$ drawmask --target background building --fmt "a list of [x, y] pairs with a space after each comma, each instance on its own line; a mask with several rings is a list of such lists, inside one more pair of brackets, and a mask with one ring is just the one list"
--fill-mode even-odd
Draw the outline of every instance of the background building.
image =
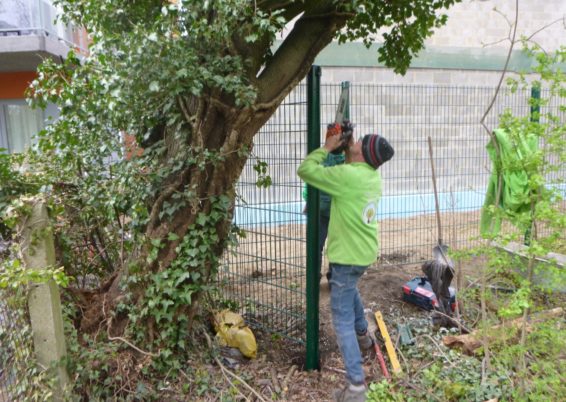
[[50, 0], [1, 0], [0, 5], [0, 148], [4, 148], [11, 152], [17, 152], [23, 150], [50, 119], [55, 118], [58, 114], [56, 107], [50, 104], [45, 111], [38, 109], [32, 109], [25, 103], [25, 91], [31, 81], [37, 77], [36, 69], [43, 59], [48, 58], [59, 60], [72, 50], [80, 52], [87, 48], [85, 31], [76, 29], [72, 26], [55, 21], [59, 11], [52, 5]]
[[[463, 0], [447, 12], [449, 19], [447, 25], [437, 31], [426, 43], [426, 47], [413, 62], [411, 67], [405, 76], [397, 75], [377, 61], [377, 44], [367, 50], [362, 43], [337, 44], [332, 42], [317, 58], [316, 63], [324, 68], [322, 83], [338, 83], [349, 80], [353, 83], [488, 86], [496, 84], [506, 60], [512, 23], [515, 18], [515, 2], [507, 0]], [[29, 84], [36, 76], [36, 69], [41, 60], [47, 57], [59, 60], [71, 50], [84, 52], [87, 47], [87, 36], [83, 30], [55, 21], [59, 12], [50, 0], [1, 0], [0, 5], [0, 148], [5, 148], [12, 152], [21, 151], [49, 119], [57, 116], [57, 109], [51, 105], [46, 111], [30, 109], [26, 104], [24, 93]], [[551, 51], [559, 47], [566, 37], [566, 0], [520, 0], [517, 39], [522, 35], [530, 37], [547, 50]], [[509, 71], [520, 71], [528, 68], [531, 62], [521, 52], [518, 44], [509, 63]]]
[[[426, 47], [413, 61], [409, 70], [405, 76], [397, 75], [377, 61], [377, 44], [368, 50], [362, 43], [331, 44], [316, 58], [316, 63], [326, 69], [322, 78], [324, 82], [352, 81], [362, 83], [464, 85], [489, 85], [496, 84], [505, 63], [510, 44], [511, 25], [515, 20], [515, 1], [507, 0], [463, 0], [446, 11], [449, 20], [445, 26], [435, 31], [434, 35], [426, 41]], [[553, 51], [566, 44], [566, 0], [519, 0], [516, 38], [529, 37], [547, 51]], [[521, 44], [517, 43], [514, 48], [508, 69], [517, 72], [527, 69], [531, 62], [521, 53]]]

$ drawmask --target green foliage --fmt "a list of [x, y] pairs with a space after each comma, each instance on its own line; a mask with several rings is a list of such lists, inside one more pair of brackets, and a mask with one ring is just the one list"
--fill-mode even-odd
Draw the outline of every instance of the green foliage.
[[256, 186], [261, 188], [262, 187], [266, 188], [270, 186], [272, 183], [271, 177], [267, 174], [268, 169], [268, 165], [266, 162], [258, 160], [254, 166], [253, 165], [253, 169], [257, 172], [258, 176], [258, 178], [256, 182]]
[[[79, 317], [80, 311], [72, 305], [67, 304], [63, 310], [67, 351], [68, 355], [65, 362], [68, 370], [74, 377], [72, 393], [76, 397], [82, 397], [91, 400], [108, 400], [123, 397], [120, 393], [121, 388], [130, 390], [129, 377], [132, 371], [131, 360], [127, 358], [121, 361], [119, 352], [121, 344], [113, 342], [109, 342], [104, 335], [98, 340], [85, 335], [80, 335], [73, 324]], [[122, 365], [120, 373], [115, 373], [116, 365]], [[129, 400], [133, 400], [136, 394], [132, 394]]]
[[[566, 215], [561, 207], [564, 197], [563, 189], [564, 179], [562, 173], [566, 168], [566, 126], [564, 122], [564, 108], [557, 108], [556, 105], [563, 105], [566, 98], [566, 79], [561, 66], [566, 59], [566, 48], [563, 47], [551, 55], [542, 51], [536, 46], [526, 47], [524, 51], [537, 61], [533, 69], [540, 79], [533, 82], [522, 75], [517, 79], [507, 80], [513, 90], [532, 88], [535, 95], [530, 100], [531, 114], [518, 117], [507, 111], [501, 116], [500, 126], [508, 132], [512, 142], [517, 144], [528, 135], [535, 135], [539, 140], [539, 150], [516, 160], [516, 166], [507, 167], [526, 172], [528, 189], [524, 203], [529, 206], [527, 213], [512, 217], [514, 225], [526, 232], [525, 245], [522, 258], [515, 260], [515, 264], [523, 267], [523, 274], [526, 280], [521, 283], [521, 289], [515, 294], [511, 312], [519, 313], [534, 306], [531, 302], [537, 289], [533, 283], [534, 274], [549, 275], [554, 277], [547, 282], [564, 283], [564, 273], [554, 269], [556, 264], [539, 264], [536, 259], [545, 257], [550, 252], [555, 252], [563, 238], [566, 227]], [[508, 269], [499, 260], [492, 260], [491, 264], [503, 270]], [[496, 239], [504, 243], [511, 237]]]
[[355, 16], [347, 21], [347, 29], [337, 35], [341, 43], [361, 38], [368, 47], [373, 43], [372, 35], [385, 28], [383, 35], [383, 43], [378, 50], [379, 55], [378, 60], [387, 66], [393, 68], [396, 73], [404, 74], [409, 67], [411, 60], [418, 52], [424, 48], [424, 40], [433, 33], [433, 28], [439, 28], [447, 22], [447, 16], [438, 12], [442, 9], [450, 7], [460, 0], [430, 0], [426, 1], [418, 0], [395, 2], [382, 0], [378, 1], [353, 1], [350, 7]]
[[459, 361], [457, 366], [445, 364], [437, 363], [424, 370], [420, 381], [427, 391], [427, 395], [425, 397], [427, 401], [437, 400], [448, 401], [469, 401], [480, 402], [497, 398], [505, 400], [509, 393], [507, 378], [503, 377], [492, 376], [482, 384], [481, 371], [481, 362], [474, 358], [464, 358]]
[[[232, 237], [228, 237], [222, 242], [218, 237], [216, 227], [227, 219], [231, 204], [228, 196], [212, 197], [212, 208], [209, 214], [200, 213], [197, 217], [195, 223], [190, 226], [186, 235], [181, 239], [170, 233], [167, 240], [179, 243], [175, 249], [176, 257], [167, 270], [160, 270], [145, 280], [143, 306], [139, 311], [130, 311], [129, 316], [134, 325], [143, 325], [149, 320], [154, 320], [160, 329], [154, 342], [161, 349], [153, 367], [161, 372], [168, 372], [172, 369], [177, 370], [182, 366], [185, 356], [189, 349], [191, 336], [190, 331], [192, 325], [188, 311], [195, 303], [201, 292], [213, 293], [215, 289], [211, 284], [210, 278], [215, 276], [219, 264], [217, 248], [224, 249], [224, 241], [231, 241]], [[152, 242], [153, 252], [149, 255], [155, 257], [162, 246], [162, 242], [155, 238]], [[137, 282], [135, 274], [130, 277], [130, 282]], [[143, 275], [138, 279], [144, 282]]]
[[[547, 258], [548, 253], [559, 251], [566, 229], [566, 215], [562, 205], [564, 201], [564, 172], [566, 168], [566, 126], [564, 122], [566, 91], [566, 77], [562, 70], [566, 55], [564, 47], [553, 53], [544, 52], [537, 46], [528, 46], [525, 42], [525, 52], [537, 61], [533, 69], [539, 80], [521, 76], [516, 79], [507, 79], [512, 91], [532, 89], [533, 95], [530, 99], [531, 113], [525, 116], [515, 116], [508, 110], [501, 116], [500, 127], [506, 130], [516, 149], [520, 150], [521, 141], [533, 135], [538, 139], [539, 149], [522, 157], [505, 168], [526, 172], [528, 190], [523, 201], [527, 208], [523, 213], [515, 215], [506, 214], [498, 208], [493, 210], [519, 230], [504, 233], [492, 239], [503, 246], [512, 240], [524, 243], [522, 250], [511, 255], [500, 250], [482, 250], [488, 257], [489, 268], [501, 275], [515, 275], [516, 290], [507, 296], [507, 303], [496, 305], [499, 317], [506, 319], [520, 317], [531, 317], [538, 312], [560, 304], [561, 295], [558, 290], [564, 288], [566, 277], [563, 267], [559, 268], [556, 262]], [[498, 333], [487, 328], [483, 331], [497, 335], [491, 341], [493, 373], [502, 373], [514, 386], [505, 392], [504, 396], [512, 400], [555, 400], [565, 393], [559, 373], [564, 370], [564, 364], [554, 358], [554, 351], [563, 349], [564, 329], [552, 320], [539, 319], [537, 324], [528, 329], [526, 324]], [[484, 295], [486, 302], [490, 301], [490, 295]]]
[[[508, 111], [501, 116], [500, 127], [506, 129], [517, 150], [526, 135], [535, 135], [539, 142], [539, 150], [505, 166], [506, 169], [526, 171], [528, 191], [524, 194], [525, 210], [520, 214], [509, 214], [497, 207], [491, 209], [504, 220], [501, 232], [475, 249], [462, 251], [452, 256], [459, 260], [473, 258], [477, 267], [484, 270], [486, 284], [484, 294], [478, 279], [458, 291], [463, 323], [475, 331], [476, 340], [485, 337], [489, 347], [490, 365], [479, 347], [475, 356], [467, 356], [443, 346], [441, 337], [448, 334], [443, 330], [433, 334], [427, 324], [415, 323], [416, 345], [402, 349], [407, 371], [405, 376], [392, 385], [386, 383], [370, 384], [369, 400], [444, 401], [486, 401], [494, 398], [504, 401], [559, 401], [566, 392], [563, 379], [566, 363], [555, 354], [565, 348], [566, 333], [563, 325], [563, 313], [558, 319], [539, 316], [551, 308], [564, 306], [564, 294], [558, 290], [564, 289], [566, 273], [547, 253], [563, 251], [566, 228], [566, 215], [564, 209], [564, 172], [566, 168], [566, 130], [565, 119], [566, 77], [562, 70], [566, 55], [565, 47], [553, 54], [542, 52], [535, 46], [526, 50], [538, 63], [534, 69], [541, 80], [534, 82], [533, 94], [541, 94], [530, 99], [531, 115], [516, 117]], [[509, 80], [512, 91], [521, 90], [530, 95], [532, 77]], [[502, 248], [512, 242], [526, 243], [519, 252], [511, 252]], [[402, 397], [392, 391], [410, 381], [411, 387], [403, 388]], [[485, 303], [484, 317], [481, 321], [480, 299]], [[521, 317], [526, 317], [530, 324], [520, 325]]]
[[[427, 319], [411, 320], [411, 330], [415, 339], [415, 343], [409, 346], [401, 347], [400, 353], [403, 357], [403, 374], [399, 377], [394, 378], [389, 382], [372, 383], [369, 387], [368, 401], [405, 401], [410, 402], [431, 401], [458, 401], [483, 402], [492, 398], [506, 399], [512, 391], [508, 378], [504, 375], [495, 371], [482, 381], [482, 361], [475, 356], [466, 356], [459, 351], [450, 349], [442, 344], [443, 336], [458, 334], [458, 330], [454, 328], [450, 330], [442, 329], [438, 331], [434, 330]], [[408, 382], [411, 386], [407, 387]]]
[[[519, 154], [523, 150], [522, 145], [526, 138], [533, 136], [539, 145], [537, 152], [529, 152], [510, 162], [504, 167], [510, 171], [524, 172], [527, 179], [527, 188], [521, 200], [525, 207], [520, 213], [510, 215], [498, 207], [491, 210], [519, 229], [519, 233], [513, 231], [501, 234], [493, 240], [504, 245], [511, 241], [525, 242], [526, 247], [521, 251], [522, 257], [515, 259], [512, 263], [525, 278], [521, 284], [522, 289], [515, 295], [515, 314], [533, 306], [527, 301], [535, 295], [532, 281], [534, 274], [553, 277], [546, 282], [557, 284], [564, 283], [564, 275], [555, 269], [557, 264], [540, 264], [534, 259], [545, 258], [548, 253], [558, 251], [563, 240], [566, 226], [566, 215], [561, 205], [564, 199], [564, 180], [563, 173], [566, 168], [566, 128], [564, 120], [566, 92], [565, 87], [566, 82], [563, 70], [563, 64], [566, 57], [566, 48], [562, 48], [553, 53], [546, 53], [536, 46], [529, 46], [525, 43], [525, 51], [535, 62], [533, 72], [539, 77], [535, 81], [522, 75], [518, 78], [509, 78], [507, 82], [512, 92], [520, 90], [534, 95], [529, 98], [530, 113], [522, 116], [515, 116], [508, 110], [501, 115], [500, 127], [508, 133], [511, 142]], [[490, 253], [489, 265], [504, 272], [511, 271], [502, 257], [503, 253]]]
[[0, 266], [0, 288], [7, 288], [9, 287], [15, 289], [22, 288], [31, 283], [42, 283], [54, 280], [57, 285], [65, 287], [68, 285], [70, 279], [65, 273], [63, 267], [53, 268], [51, 267], [47, 267], [39, 269], [32, 269], [24, 267], [18, 259], [9, 259], [2, 262]]
[[366, 401], [371, 402], [401, 402], [405, 401], [402, 395], [394, 390], [392, 384], [385, 380], [378, 383], [374, 383], [370, 384], [366, 398]]
[[[65, 273], [63, 267], [28, 268], [17, 258], [19, 246], [14, 244], [2, 257], [0, 264], [0, 345], [0, 369], [3, 382], [2, 386], [7, 393], [6, 397], [16, 400], [43, 401], [52, 397], [53, 382], [57, 380], [53, 374], [57, 363], [47, 369], [38, 365], [34, 352], [33, 338], [27, 304], [28, 294], [32, 286], [52, 281], [56, 284], [64, 287], [68, 285], [70, 279]], [[38, 238], [46, 234], [44, 231], [33, 235], [28, 251], [31, 255], [34, 245], [34, 236]], [[16, 216], [22, 209], [12, 209]], [[29, 212], [29, 204], [22, 203], [27, 207], [23, 210]]]
[[32, 176], [24, 172], [23, 165], [26, 163], [24, 155], [18, 154], [8, 154], [7, 150], [0, 148], [0, 183], [3, 183], [0, 187], [0, 236], [6, 239], [11, 238], [11, 229], [15, 224], [7, 219], [6, 215], [9, 211], [12, 204], [17, 201], [18, 197], [37, 192], [39, 184]]
[[[559, 400], [566, 390], [562, 377], [566, 367], [566, 363], [561, 359], [556, 357], [556, 350], [562, 350], [565, 346], [566, 332], [559, 322], [561, 320], [547, 320], [537, 324], [533, 330], [528, 336], [525, 345], [515, 344], [497, 348], [494, 361], [495, 369], [501, 373], [506, 373], [516, 385], [508, 390], [507, 397], [511, 400], [537, 401], [544, 400]], [[521, 369], [520, 361], [526, 357], [528, 361], [528, 368], [526, 372]]]

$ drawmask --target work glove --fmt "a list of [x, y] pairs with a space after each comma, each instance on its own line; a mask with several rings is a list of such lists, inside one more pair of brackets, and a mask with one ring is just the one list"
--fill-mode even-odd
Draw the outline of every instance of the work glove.
[[327, 127], [326, 138], [336, 135], [340, 135], [341, 141], [341, 145], [331, 152], [331, 153], [336, 155], [344, 152], [347, 148], [350, 140], [353, 134], [353, 130], [354, 126], [349, 120], [345, 120], [342, 124], [336, 123], [329, 124]]
[[326, 138], [328, 138], [337, 135], [341, 135], [342, 133], [342, 126], [338, 123], [332, 123], [327, 126]]

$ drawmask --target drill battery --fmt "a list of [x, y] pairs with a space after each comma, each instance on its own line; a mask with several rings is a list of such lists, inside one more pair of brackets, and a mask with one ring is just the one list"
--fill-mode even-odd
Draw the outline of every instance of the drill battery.
[[[432, 286], [427, 277], [415, 277], [403, 286], [403, 300], [427, 310], [431, 310], [439, 306], [437, 297], [436, 296], [432, 289]], [[450, 303], [452, 311], [455, 311], [456, 304], [455, 289], [449, 286], [450, 298]]]

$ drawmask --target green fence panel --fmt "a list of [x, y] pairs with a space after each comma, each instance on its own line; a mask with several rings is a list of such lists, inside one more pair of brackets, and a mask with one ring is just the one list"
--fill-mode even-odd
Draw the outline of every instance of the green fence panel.
[[[254, 142], [253, 153], [245, 167], [237, 187], [238, 197], [234, 220], [235, 224], [245, 232], [245, 237], [240, 239], [238, 246], [227, 255], [220, 275], [227, 297], [237, 302], [247, 323], [253, 327], [273, 332], [300, 342], [305, 342], [306, 314], [306, 243], [304, 205], [302, 197], [303, 186], [295, 171], [307, 152], [307, 98], [306, 85], [301, 84], [287, 97], [266, 126], [261, 129]], [[272, 185], [267, 188], [259, 188], [256, 184], [258, 178], [254, 166], [259, 160], [269, 164], [268, 173], [272, 179]]]
[[[350, 119], [355, 125], [354, 133], [355, 139], [370, 133], [377, 133], [387, 138], [396, 150], [394, 158], [379, 169], [383, 179], [383, 195], [379, 206], [381, 259], [379, 264], [393, 267], [399, 264], [418, 263], [430, 258], [437, 239], [433, 190], [427, 144], [427, 137], [432, 136], [443, 230], [446, 243], [455, 248], [471, 247], [477, 240], [480, 214], [491, 166], [485, 147], [490, 138], [479, 123], [492, 99], [496, 87], [360, 84], [353, 81], [350, 85]], [[246, 167], [238, 186], [240, 197], [236, 210], [235, 221], [247, 234], [231, 255], [227, 256], [221, 274], [226, 296], [239, 304], [242, 313], [251, 325], [306, 344], [307, 320], [306, 291], [307, 259], [305, 202], [302, 198], [303, 184], [296, 175], [296, 169], [307, 153], [307, 84], [301, 84], [292, 92], [256, 138], [253, 156]], [[485, 122], [492, 129], [497, 127], [500, 113], [509, 108], [515, 115], [530, 116], [530, 89], [520, 90], [514, 93], [503, 88]], [[322, 142], [327, 124], [333, 121], [341, 85], [324, 83], [324, 72], [320, 89], [320, 138]], [[273, 185], [266, 189], [256, 187], [255, 157], [268, 163]], [[553, 173], [552, 179], [565, 191], [565, 171]], [[557, 110], [565, 101], [556, 99], [540, 111], [542, 116], [548, 109]], [[326, 272], [327, 261], [323, 256], [322, 271]]]

